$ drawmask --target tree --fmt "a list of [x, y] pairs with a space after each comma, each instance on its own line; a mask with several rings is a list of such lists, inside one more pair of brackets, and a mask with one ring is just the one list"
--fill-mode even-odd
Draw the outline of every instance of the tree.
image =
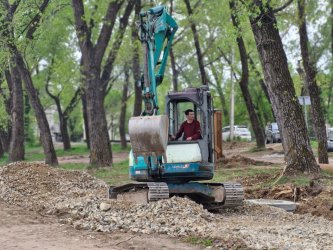
[[85, 8], [82, 0], [72, 0], [77, 38], [81, 52], [83, 65], [82, 72], [84, 79], [84, 90], [86, 99], [90, 145], [90, 164], [97, 166], [111, 166], [112, 162], [112, 152], [108, 134], [104, 103], [105, 94], [110, 77], [119, 48], [122, 42], [123, 36], [128, 23], [128, 19], [136, 1], [130, 0], [127, 4], [122, 17], [120, 18], [118, 32], [114, 35], [115, 37], [113, 45], [105, 61], [103, 69], [102, 64], [113, 30], [116, 20], [118, 14], [124, 1], [117, 0], [109, 3], [98, 38], [95, 44], [93, 42], [93, 30], [95, 23], [93, 19], [88, 19], [85, 12]]
[[[52, 165], [58, 165], [56, 154], [53, 145], [49, 125], [44, 111], [39, 99], [37, 91], [34, 87], [30, 72], [19, 49], [15, 43], [14, 31], [13, 18], [18, 7], [21, 2], [16, 0], [11, 6], [7, 0], [1, 3], [1, 12], [4, 13], [1, 23], [2, 24], [0, 32], [6, 46], [14, 63], [17, 68], [21, 78], [25, 84], [25, 87], [31, 103], [34, 109], [38, 125], [45, 156], [45, 163]], [[41, 19], [41, 15], [45, 10], [50, 0], [44, 0], [40, 6], [39, 6], [37, 14], [31, 19], [27, 27], [26, 38], [32, 39]]]
[[128, 63], [125, 63], [124, 70], [125, 81], [123, 85], [123, 88], [121, 102], [121, 108], [119, 120], [119, 131], [121, 143], [121, 147], [122, 149], [126, 149], [127, 145], [126, 136], [126, 124], [125, 126], [126, 116], [127, 102], [129, 97], [128, 95], [128, 91], [130, 79], [129, 72], [129, 68], [127, 64]]
[[328, 163], [327, 144], [327, 136], [324, 116], [323, 115], [320, 99], [320, 90], [317, 84], [316, 79], [316, 69], [315, 62], [310, 58], [309, 51], [309, 41], [307, 32], [307, 28], [305, 11], [306, 1], [304, 0], [297, 0], [298, 7], [299, 25], [299, 29], [300, 43], [302, 59], [306, 77], [305, 78], [305, 85], [307, 89], [310, 96], [311, 102], [312, 120], [314, 127], [315, 133], [318, 143], [318, 159], [319, 163]]
[[190, 26], [192, 31], [196, 52], [199, 68], [201, 79], [203, 85], [207, 85], [207, 78], [204, 65], [202, 52], [201, 49], [199, 41], [199, 36], [195, 22], [191, 19], [193, 14], [193, 10], [190, 4], [190, 1], [188, 0], [184, 0], [184, 1], [186, 5], [187, 11], [190, 18]]
[[10, 143], [9, 152], [9, 160], [12, 162], [24, 160], [24, 156], [25, 152], [24, 147], [24, 107], [23, 94], [22, 83], [20, 75], [17, 67], [13, 66], [11, 69], [11, 79], [6, 79], [10, 81], [8, 84], [12, 85], [12, 99], [11, 118], [11, 122], [12, 126]]
[[249, 90], [248, 86], [249, 78], [249, 74], [248, 59], [244, 41], [242, 37], [238, 19], [236, 12], [237, 11], [235, 2], [236, 1], [232, 0], [230, 1], [231, 17], [233, 25], [237, 31], [238, 35], [236, 39], [239, 50], [241, 60], [242, 70], [241, 78], [239, 83], [248, 112], [252, 126], [256, 138], [257, 148], [265, 148], [265, 138], [263, 129], [260, 124], [259, 119], [255, 111], [253, 102]]
[[6, 115], [10, 116], [12, 107], [12, 85], [10, 84], [11, 78], [9, 70], [7, 68], [3, 71], [5, 71], [5, 76], [7, 83], [8, 89], [7, 94], [1, 87], [0, 89], [3, 100], [4, 108], [3, 113], [7, 114], [2, 116], [5, 117], [1, 122], [0, 127], [0, 142], [2, 145], [2, 147], [5, 152], [9, 152], [10, 142], [10, 138], [12, 125], [10, 119], [7, 119]]
[[285, 159], [287, 164], [284, 170], [284, 175], [290, 175], [301, 172], [314, 174], [318, 173], [320, 169], [314, 157], [309, 140], [302, 111], [297, 99], [292, 80], [288, 67], [286, 55], [282, 43], [273, 9], [268, 2], [264, 2], [260, 0], [252, 0], [250, 7], [250, 13], [249, 17], [258, 52], [263, 69], [265, 81], [273, 108], [283, 139], [283, 146], [285, 154]]
[[142, 97], [141, 80], [140, 63], [139, 48], [141, 45], [138, 38], [139, 38], [138, 33], [138, 28], [136, 27], [136, 23], [139, 19], [139, 16], [141, 8], [141, 0], [137, 0], [135, 4], [135, 17], [132, 24], [131, 29], [132, 41], [131, 41], [133, 49], [132, 62], [132, 66], [134, 83], [135, 97], [133, 111], [133, 116], [140, 116], [140, 115], [142, 111]]

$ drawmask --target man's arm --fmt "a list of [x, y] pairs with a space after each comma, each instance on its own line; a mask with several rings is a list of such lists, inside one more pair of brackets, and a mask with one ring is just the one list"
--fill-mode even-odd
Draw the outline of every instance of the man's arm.
[[184, 131], [184, 123], [182, 123], [180, 128], [175, 137], [175, 140], [178, 140], [180, 138]]
[[195, 127], [195, 132], [192, 137], [192, 140], [196, 140], [201, 139], [201, 127], [199, 122], [197, 121], [196, 120]]

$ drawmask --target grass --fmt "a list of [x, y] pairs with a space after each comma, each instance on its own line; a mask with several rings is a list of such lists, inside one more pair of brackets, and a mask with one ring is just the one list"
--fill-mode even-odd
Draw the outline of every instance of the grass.
[[[85, 143], [75, 143], [77, 144], [73, 144], [71, 149], [66, 151], [61, 148], [62, 144], [57, 147], [55, 149], [57, 157], [71, 156], [78, 155], [89, 155], [89, 150], [86, 145]], [[43, 161], [45, 157], [44, 156], [43, 148], [39, 145], [27, 145], [26, 143], [25, 148], [25, 161]], [[130, 146], [129, 146], [125, 149], [121, 149], [121, 146], [118, 144], [113, 144], [112, 147], [112, 151], [116, 153], [119, 152], [129, 152], [130, 150]], [[8, 154], [5, 154], [0, 160], [0, 164], [2, 165], [8, 163]]]
[[281, 185], [289, 183], [295, 184], [293, 185], [298, 186], [308, 186], [312, 180], [312, 178], [306, 175], [301, 174], [295, 177], [293, 177], [283, 176], [279, 177], [270, 184], [273, 185]]
[[59, 167], [66, 170], [77, 170], [86, 171], [97, 178], [102, 180], [106, 182], [107, 184], [111, 185], [120, 184], [124, 184], [130, 181], [129, 179], [128, 168], [129, 170], [128, 164], [128, 160], [125, 160], [118, 163], [114, 163], [109, 169], [108, 167], [102, 168], [91, 168], [90, 164], [84, 163], [68, 163], [60, 164]]
[[217, 169], [215, 172], [213, 180], [215, 182], [229, 182], [239, 178], [242, 177], [248, 176], [249, 177], [263, 175], [273, 175], [277, 174], [281, 171], [281, 167], [277, 165], [275, 166], [265, 167], [265, 168], [258, 166], [253, 166], [249, 165], [251, 166], [246, 166], [246, 168], [225, 168]]
[[103, 180], [110, 185], [121, 184], [123, 184], [129, 182], [129, 169], [128, 160], [124, 160], [124, 161], [118, 163], [114, 163], [112, 167], [113, 168], [105, 168], [95, 169], [91, 170], [91, 172], [95, 177]]
[[194, 245], [202, 245], [206, 247], [212, 246], [213, 242], [213, 240], [209, 238], [203, 238], [192, 236], [188, 238], [184, 241], [186, 242]]

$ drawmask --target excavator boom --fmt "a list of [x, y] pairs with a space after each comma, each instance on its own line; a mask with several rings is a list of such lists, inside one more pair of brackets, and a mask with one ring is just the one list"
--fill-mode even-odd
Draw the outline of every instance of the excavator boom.
[[134, 157], [141, 155], [145, 157], [146, 163], [149, 156], [163, 156], [166, 161], [165, 153], [168, 140], [168, 118], [164, 115], [158, 115], [158, 103], [157, 86], [162, 83], [168, 56], [174, 35], [178, 27], [174, 19], [168, 13], [166, 7], [162, 6], [158, 6], [140, 13], [139, 37], [142, 44], [144, 61], [143, 74], [142, 90], [144, 105], [144, 110], [140, 117], [132, 117], [129, 122], [129, 134]]

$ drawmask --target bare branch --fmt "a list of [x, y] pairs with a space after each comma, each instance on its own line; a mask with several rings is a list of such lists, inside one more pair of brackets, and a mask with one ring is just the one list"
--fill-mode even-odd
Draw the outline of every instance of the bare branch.
[[287, 2], [282, 6], [273, 10], [273, 13], [276, 13], [283, 10], [289, 6], [293, 1], [294, 0], [290, 0]]

